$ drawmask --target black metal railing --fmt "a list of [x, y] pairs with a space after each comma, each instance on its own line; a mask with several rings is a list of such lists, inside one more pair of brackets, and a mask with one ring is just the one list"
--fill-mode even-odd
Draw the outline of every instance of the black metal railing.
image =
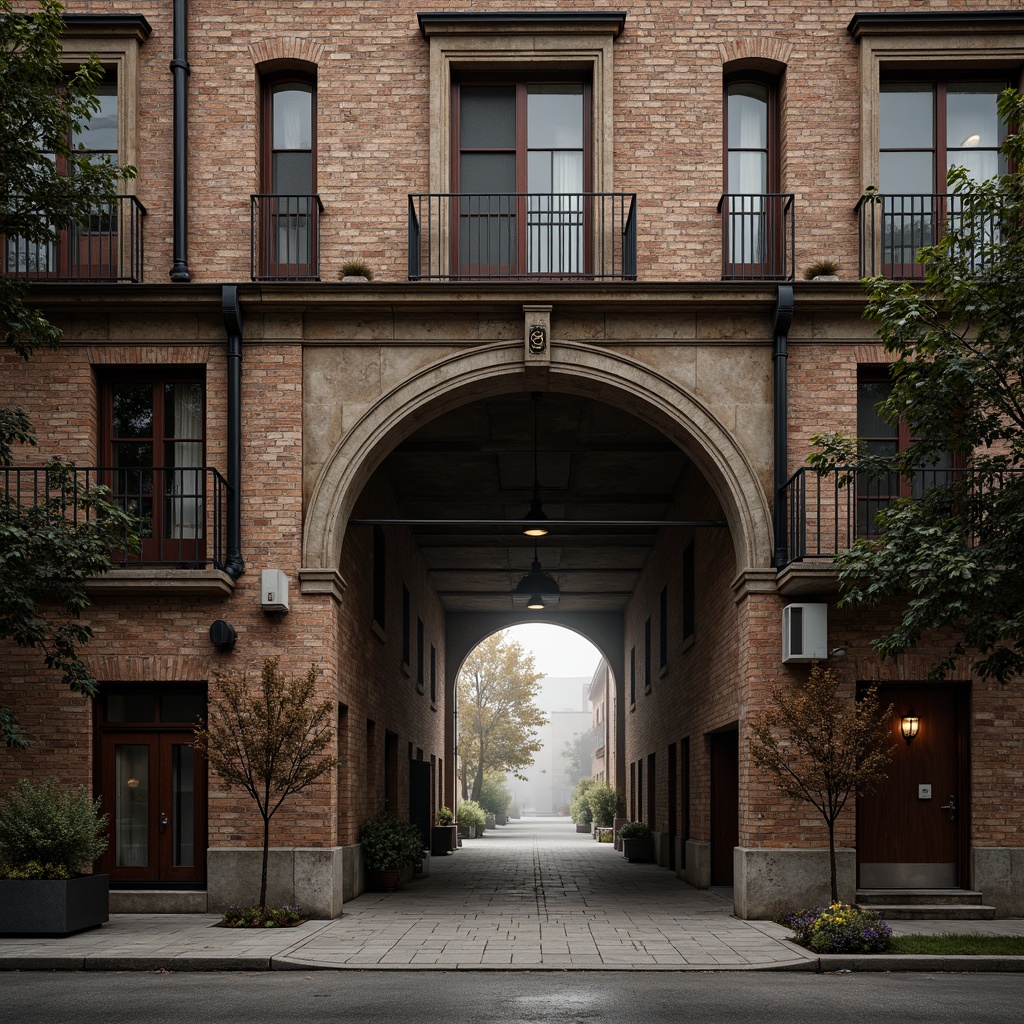
[[410, 280], [514, 280], [518, 279], [587, 280], [634, 280], [637, 274], [637, 230], [636, 195], [631, 193], [548, 193], [468, 194], [442, 193], [408, 195], [408, 275]]
[[208, 467], [180, 468], [126, 467], [7, 467], [0, 469], [4, 502], [25, 508], [52, 502], [59, 513], [76, 523], [92, 520], [97, 514], [84, 499], [87, 491], [98, 486], [107, 488], [106, 499], [136, 517], [139, 546], [130, 550], [127, 534], [111, 555], [117, 566], [154, 566], [199, 569], [208, 566], [223, 570], [226, 559], [226, 520], [228, 483], [218, 471]]
[[816, 559], [826, 559], [850, 548], [857, 538], [881, 536], [875, 516], [892, 501], [902, 498], [920, 498], [933, 489], [959, 483], [966, 485], [966, 493], [976, 497], [983, 492], [1001, 489], [1007, 481], [1024, 479], [1024, 470], [1005, 470], [993, 475], [962, 468], [932, 467], [919, 468], [908, 474], [891, 473], [877, 477], [843, 467], [824, 475], [809, 467], [802, 467], [789, 478], [779, 498], [776, 514], [785, 517], [786, 549], [781, 560], [785, 564]]
[[82, 224], [62, 229], [50, 226], [47, 241], [35, 241], [20, 237], [9, 237], [4, 240], [4, 270], [7, 275], [39, 280], [79, 282], [125, 282], [138, 283], [143, 280], [143, 220], [146, 210], [136, 197], [121, 195], [107, 203], [98, 204]]
[[726, 194], [721, 196], [717, 209], [721, 215], [722, 231], [722, 280], [789, 281], [793, 279], [795, 262], [795, 219], [793, 194]]
[[918, 249], [936, 244], [950, 229], [957, 230], [959, 250], [970, 259], [974, 253], [980, 261], [984, 248], [999, 240], [998, 222], [989, 214], [969, 223], [965, 218], [963, 197], [953, 194], [913, 194], [899, 195], [870, 192], [861, 197], [855, 208], [858, 218], [860, 277], [882, 276], [895, 280], [924, 278], [924, 266], [918, 262]]
[[320, 217], [323, 211], [323, 204], [318, 195], [285, 195], [255, 194], [251, 197], [251, 280], [278, 281], [314, 281], [320, 279]]

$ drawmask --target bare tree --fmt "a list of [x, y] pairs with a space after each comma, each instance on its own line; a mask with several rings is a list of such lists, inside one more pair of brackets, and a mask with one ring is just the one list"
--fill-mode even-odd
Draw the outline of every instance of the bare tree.
[[755, 764], [769, 773], [778, 788], [792, 797], [815, 806], [828, 827], [832, 902], [838, 901], [835, 841], [835, 823], [852, 792], [866, 793], [886, 775], [886, 768], [894, 752], [893, 741], [887, 727], [893, 708], [880, 709], [876, 686], [872, 686], [853, 704], [841, 692], [837, 674], [815, 665], [805, 686], [795, 688], [789, 693], [773, 689], [769, 706], [751, 721], [751, 753]]
[[318, 668], [313, 664], [304, 677], [289, 678], [280, 672], [278, 658], [265, 660], [259, 689], [250, 687], [245, 674], [227, 673], [215, 676], [217, 687], [210, 700], [209, 724], [195, 728], [195, 747], [229, 786], [244, 789], [255, 801], [263, 820], [263, 852], [259, 907], [266, 904], [270, 820], [289, 795], [297, 793], [337, 766], [337, 759], [323, 752], [332, 744], [333, 705], [330, 701], [314, 702]]

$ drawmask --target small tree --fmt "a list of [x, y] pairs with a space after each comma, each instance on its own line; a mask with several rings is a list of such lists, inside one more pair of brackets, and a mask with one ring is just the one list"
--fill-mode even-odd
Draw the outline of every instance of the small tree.
[[837, 674], [815, 664], [805, 687], [786, 693], [778, 689], [772, 690], [769, 706], [751, 721], [751, 753], [755, 764], [769, 774], [777, 787], [792, 798], [812, 804], [821, 814], [828, 829], [832, 903], [838, 900], [835, 842], [835, 823], [852, 792], [866, 793], [886, 775], [885, 769], [893, 754], [893, 742], [887, 728], [893, 707], [880, 710], [876, 686], [871, 687], [852, 705], [840, 692]]
[[564, 743], [562, 753], [564, 772], [567, 783], [574, 786], [582, 779], [590, 776], [592, 772], [592, 757], [597, 745], [597, 732], [593, 729], [587, 729], [580, 732], [575, 733], [572, 738]]
[[315, 702], [315, 688], [319, 670], [313, 664], [304, 677], [289, 678], [282, 674], [276, 657], [264, 661], [260, 687], [253, 690], [244, 674], [216, 674], [217, 689], [210, 701], [209, 724], [195, 728], [195, 745], [228, 786], [244, 789], [253, 799], [263, 819], [263, 852], [259, 907], [266, 905], [270, 820], [290, 794], [297, 793], [337, 766], [337, 759], [324, 752], [332, 742], [333, 707], [331, 701]]

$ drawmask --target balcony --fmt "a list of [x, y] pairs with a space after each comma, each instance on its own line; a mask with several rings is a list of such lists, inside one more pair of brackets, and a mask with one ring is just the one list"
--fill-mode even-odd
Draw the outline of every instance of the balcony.
[[320, 218], [324, 207], [318, 195], [285, 195], [253, 194], [251, 198], [251, 278], [255, 281], [320, 281]]
[[140, 567], [198, 570], [209, 568], [225, 570], [227, 481], [213, 468], [115, 468], [77, 467], [59, 470], [43, 467], [0, 468], [5, 501], [23, 508], [37, 507], [47, 502], [73, 522], [82, 522], [97, 514], [82, 503], [85, 492], [92, 487], [106, 486], [109, 499], [139, 518], [139, 549], [127, 551], [127, 542], [112, 554], [113, 563], [121, 568]]
[[557, 193], [445, 194], [411, 194], [408, 198], [408, 278], [414, 281], [510, 280], [551, 281], [636, 280], [637, 231], [635, 193]]
[[138, 283], [143, 280], [143, 220], [146, 210], [136, 197], [123, 195], [96, 207], [84, 224], [65, 229], [49, 227], [50, 240], [42, 242], [19, 238], [6, 238], [4, 270], [7, 275], [35, 280], [61, 282], [125, 282]]
[[795, 264], [794, 207], [794, 194], [726, 194], [721, 197], [717, 209], [721, 215], [722, 233], [722, 281], [793, 281]]
[[[849, 549], [858, 538], [881, 536], [875, 521], [876, 514], [890, 502], [902, 498], [920, 498], [929, 490], [957, 483], [957, 502], [1024, 481], [1024, 470], [1005, 470], [995, 475], [959, 468], [925, 467], [905, 475], [892, 473], [878, 478], [843, 468], [824, 476], [809, 467], [802, 467], [791, 476], [784, 487], [776, 514], [785, 517], [786, 551], [779, 554], [782, 565], [833, 558], [838, 553]], [[972, 545], [975, 539], [969, 536], [965, 541]]]
[[994, 217], [980, 218], [973, 231], [964, 217], [962, 196], [946, 194], [916, 194], [896, 195], [871, 192], [861, 198], [855, 208], [858, 219], [860, 262], [859, 272], [861, 277], [881, 276], [894, 280], [920, 280], [924, 278], [924, 267], [916, 260], [920, 247], [935, 245], [950, 229], [961, 233], [959, 244], [965, 256], [970, 258], [972, 250], [982, 253], [985, 247], [999, 241], [999, 229]]

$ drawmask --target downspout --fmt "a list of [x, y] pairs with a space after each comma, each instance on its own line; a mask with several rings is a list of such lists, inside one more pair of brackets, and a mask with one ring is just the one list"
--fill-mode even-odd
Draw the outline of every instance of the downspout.
[[241, 376], [242, 350], [242, 318], [237, 285], [222, 285], [222, 310], [228, 345], [227, 360], [227, 545], [225, 571], [235, 581], [246, 571], [241, 552]]
[[791, 284], [780, 284], [777, 288], [777, 296], [772, 319], [774, 342], [773, 364], [774, 368], [774, 511], [775, 569], [782, 569], [788, 562], [788, 552], [784, 493], [788, 475], [788, 334], [793, 319], [794, 303], [793, 288]]
[[190, 70], [187, 58], [187, 0], [173, 0], [173, 55], [170, 67], [173, 78], [173, 259], [169, 277], [175, 282], [190, 282], [190, 277], [187, 258], [187, 180], [188, 176], [187, 143], [188, 116], [187, 93], [187, 81]]

